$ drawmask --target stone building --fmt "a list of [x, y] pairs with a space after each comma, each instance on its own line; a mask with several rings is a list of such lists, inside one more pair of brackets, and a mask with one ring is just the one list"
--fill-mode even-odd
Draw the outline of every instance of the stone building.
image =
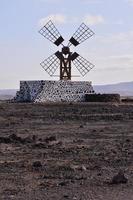
[[40, 81], [20, 81], [20, 89], [17, 93], [15, 99], [15, 101], [20, 102], [84, 102], [85, 100], [85, 95], [88, 94], [93, 94], [94, 92], [91, 82], [83, 81], [62, 81], [64, 80], [56, 81], [52, 81], [42, 80]]

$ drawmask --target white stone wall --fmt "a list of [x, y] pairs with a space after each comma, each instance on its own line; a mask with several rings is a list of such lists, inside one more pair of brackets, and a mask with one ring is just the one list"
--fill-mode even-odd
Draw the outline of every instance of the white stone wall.
[[25, 101], [34, 102], [62, 102], [60, 101], [69, 102], [80, 102], [85, 101], [85, 94], [87, 94], [94, 93], [93, 88], [91, 84], [91, 82], [87, 82], [79, 81], [81, 82], [75, 81], [21, 81], [20, 84], [20, 90], [16, 95], [16, 101], [21, 102]]

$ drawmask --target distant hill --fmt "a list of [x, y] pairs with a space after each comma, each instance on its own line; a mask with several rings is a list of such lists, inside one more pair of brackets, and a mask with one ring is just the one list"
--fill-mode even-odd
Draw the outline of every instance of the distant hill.
[[118, 93], [122, 96], [133, 96], [133, 82], [123, 82], [121, 83], [116, 84], [102, 85], [96, 85], [94, 86], [94, 90], [98, 93]]
[[16, 94], [17, 89], [2, 89], [4, 90], [0, 90], [0, 100], [5, 100], [12, 99]]

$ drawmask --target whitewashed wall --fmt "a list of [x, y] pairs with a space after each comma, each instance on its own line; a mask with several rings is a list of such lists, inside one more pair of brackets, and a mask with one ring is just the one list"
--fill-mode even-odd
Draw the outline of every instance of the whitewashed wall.
[[18, 102], [22, 102], [26, 101], [33, 102], [59, 102], [63, 101], [68, 102], [80, 102], [85, 101], [85, 94], [87, 94], [94, 93], [93, 86], [92, 88], [91, 82], [87, 82], [81, 81], [80, 82], [76, 81], [45, 81], [41, 80], [43, 81], [21, 81], [20, 84], [20, 91], [17, 92], [15, 100]]

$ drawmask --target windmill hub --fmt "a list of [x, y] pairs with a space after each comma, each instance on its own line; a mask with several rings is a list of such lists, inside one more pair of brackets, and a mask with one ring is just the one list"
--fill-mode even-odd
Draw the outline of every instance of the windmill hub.
[[70, 54], [70, 48], [68, 46], [64, 46], [62, 49], [62, 53], [65, 55]]

